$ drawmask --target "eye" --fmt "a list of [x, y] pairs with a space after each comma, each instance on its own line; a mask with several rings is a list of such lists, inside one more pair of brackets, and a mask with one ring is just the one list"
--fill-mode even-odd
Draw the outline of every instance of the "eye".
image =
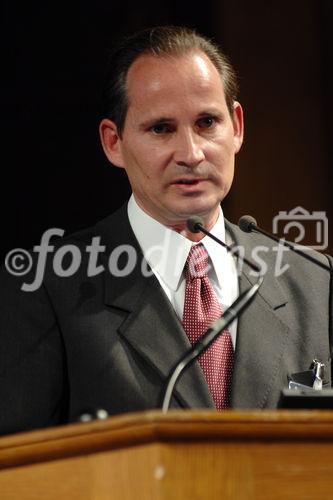
[[170, 124], [161, 122], [162, 123], [157, 123], [150, 127], [150, 131], [157, 135], [167, 133], [171, 131], [171, 127]]
[[201, 128], [211, 128], [216, 122], [216, 118], [211, 116], [207, 116], [207, 117], [200, 118], [197, 123]]

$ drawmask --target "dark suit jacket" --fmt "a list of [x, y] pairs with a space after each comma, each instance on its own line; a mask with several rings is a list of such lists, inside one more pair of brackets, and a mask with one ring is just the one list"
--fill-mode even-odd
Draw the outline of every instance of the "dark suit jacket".
[[[77, 245], [83, 257], [80, 268], [72, 277], [59, 277], [51, 270], [54, 253], [50, 253], [42, 287], [34, 292], [21, 292], [22, 278], [13, 277], [3, 268], [1, 280], [0, 345], [0, 434], [57, 424], [72, 420], [86, 409], [102, 407], [111, 414], [156, 408], [160, 405], [161, 392], [170, 369], [189, 347], [189, 342], [178, 319], [155, 276], [143, 277], [141, 271], [141, 251], [129, 225], [126, 211], [125, 207], [93, 227], [57, 242], [56, 246]], [[280, 277], [274, 278], [275, 253], [270, 241], [262, 236], [242, 233], [237, 227], [227, 223], [227, 229], [238, 244], [243, 246], [248, 257], [257, 245], [265, 245], [269, 251], [259, 253], [268, 264], [268, 271], [257, 297], [239, 319], [232, 392], [232, 408], [276, 408], [281, 388], [288, 385], [288, 374], [308, 369], [315, 356], [326, 364], [326, 379], [330, 384], [330, 363], [329, 330], [332, 317], [332, 303], [330, 273], [289, 252], [282, 261], [291, 267]], [[107, 270], [109, 255], [120, 245], [133, 245], [139, 257], [134, 270], [127, 277], [114, 277], [107, 271], [91, 277], [87, 276], [87, 247], [97, 235], [106, 247], [100, 262]], [[196, 362], [183, 375], [177, 385], [172, 402], [173, 408], [215, 408], [200, 366]], [[240, 291], [256, 280], [245, 267], [240, 279]], [[124, 252], [118, 262], [119, 269], [127, 264]], [[33, 281], [33, 273], [22, 279], [28, 283]], [[317, 255], [323, 261], [332, 263], [330, 259]]]

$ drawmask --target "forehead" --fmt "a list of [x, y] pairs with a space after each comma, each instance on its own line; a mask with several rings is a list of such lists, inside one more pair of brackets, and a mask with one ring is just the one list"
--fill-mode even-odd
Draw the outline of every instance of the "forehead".
[[213, 93], [218, 94], [224, 98], [223, 84], [219, 73], [217, 69], [205, 53], [198, 51], [192, 51], [183, 55], [171, 55], [165, 56], [143, 55], [134, 61], [128, 72], [126, 83], [126, 89], [129, 102], [129, 106], [139, 104], [145, 100], [150, 99], [157, 101], [161, 98], [165, 101], [166, 96], [170, 100], [175, 99], [179, 100], [181, 96], [195, 97], [196, 95], [200, 98]]

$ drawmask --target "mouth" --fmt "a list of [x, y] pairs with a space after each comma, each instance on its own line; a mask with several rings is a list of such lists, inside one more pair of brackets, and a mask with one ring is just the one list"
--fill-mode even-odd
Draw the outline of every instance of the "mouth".
[[177, 185], [181, 185], [190, 186], [197, 185], [205, 180], [206, 179], [198, 178], [181, 178], [176, 180], [171, 184]]
[[179, 194], [189, 196], [194, 196], [202, 193], [204, 188], [204, 184], [207, 179], [201, 178], [180, 178], [171, 183], [171, 185]]

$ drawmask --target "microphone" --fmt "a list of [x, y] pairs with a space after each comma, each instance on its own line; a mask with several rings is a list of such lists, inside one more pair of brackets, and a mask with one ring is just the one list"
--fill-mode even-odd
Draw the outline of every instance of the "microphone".
[[214, 321], [212, 325], [208, 329], [200, 338], [185, 354], [171, 371], [168, 378], [162, 404], [162, 410], [165, 414], [169, 409], [170, 403], [174, 388], [182, 372], [200, 356], [221, 333], [223, 335], [224, 331], [234, 319], [238, 317], [242, 311], [246, 309], [254, 297], [262, 283], [264, 278], [260, 276], [257, 283], [255, 283], [252, 287], [241, 294], [224, 313], [221, 317]]
[[237, 258], [246, 263], [259, 274], [258, 281], [250, 288], [245, 291], [232, 303], [230, 307], [226, 309], [222, 316], [213, 322], [208, 329], [200, 338], [185, 354], [177, 363], [175, 367], [170, 372], [167, 381], [162, 403], [162, 410], [165, 414], [169, 409], [170, 403], [174, 388], [180, 376], [184, 370], [200, 356], [219, 335], [223, 335], [224, 330], [228, 327], [231, 322], [236, 318], [247, 308], [257, 292], [264, 279], [260, 273], [261, 269], [255, 264], [241, 255], [239, 253], [236, 245], [229, 246], [216, 237], [204, 228], [202, 219], [198, 216], [194, 216], [187, 220], [187, 228], [194, 233], [202, 232], [227, 249], [228, 252], [232, 252]]
[[254, 229], [257, 228], [257, 222], [255, 218], [249, 215], [244, 215], [246, 216], [242, 216], [239, 220], [238, 225], [243, 232], [250, 232]]
[[233, 253], [236, 257], [246, 264], [252, 269], [256, 272], [260, 274], [261, 268], [245, 257], [240, 254], [237, 245], [233, 244], [229, 246], [221, 240], [211, 233], [205, 229], [203, 223], [203, 219], [199, 216], [193, 216], [187, 220], [187, 227], [191, 233], [197, 233], [201, 232], [208, 236], [223, 247], [229, 252]]
[[203, 227], [203, 219], [199, 216], [193, 216], [187, 220], [187, 228], [191, 231], [189, 232], [196, 233], [201, 232], [201, 228]]
[[249, 215], [245, 215], [240, 218], [238, 224], [239, 228], [244, 232], [250, 233], [252, 231], [260, 233], [282, 245], [287, 247], [299, 255], [322, 268], [331, 272], [331, 268], [327, 265], [321, 262], [296, 246], [289, 242], [284, 239], [280, 239], [272, 234], [267, 232], [258, 226], [255, 218]]

